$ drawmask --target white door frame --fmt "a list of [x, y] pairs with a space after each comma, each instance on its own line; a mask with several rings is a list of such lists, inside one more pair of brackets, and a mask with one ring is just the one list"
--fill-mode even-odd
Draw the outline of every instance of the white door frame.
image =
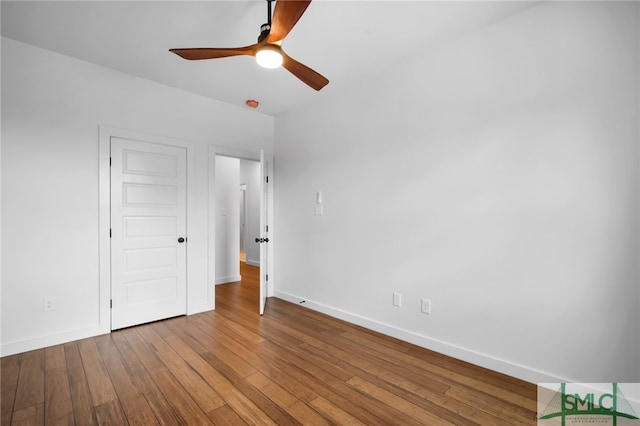
[[[215, 145], [209, 145], [209, 186], [208, 208], [209, 212], [208, 217], [209, 233], [208, 254], [209, 252], [208, 260], [209, 282], [214, 284], [216, 279], [215, 268], [215, 214], [216, 210], [215, 201], [215, 195], [213, 191], [215, 183], [215, 159], [216, 155], [249, 160], [260, 162], [260, 150], [253, 152], [239, 149], [223, 147]], [[274, 286], [275, 280], [274, 267], [273, 269], [274, 247], [273, 242], [270, 242], [271, 246], [270, 254], [267, 267], [269, 272], [269, 279], [267, 291], [267, 297], [271, 297], [275, 294]], [[268, 192], [268, 208], [271, 213], [268, 219], [269, 233], [273, 236], [273, 190]], [[273, 188], [273, 156], [271, 152], [265, 151], [265, 156], [268, 160], [268, 164], [271, 188]], [[215, 296], [214, 298], [214, 307], [215, 305]]]
[[247, 183], [240, 183], [240, 199], [241, 203], [240, 214], [240, 246], [241, 250], [246, 250], [248, 243], [248, 236], [246, 224], [247, 220], [247, 207], [246, 203]]
[[[193, 143], [181, 140], [106, 126], [99, 126], [99, 133], [99, 328], [101, 333], [109, 333], [111, 329], [111, 311], [110, 307], [111, 291], [110, 208], [110, 145], [111, 137], [136, 140], [174, 146], [182, 147], [187, 150], [187, 233], [189, 233], [190, 224], [195, 222], [194, 213], [195, 175], [194, 170], [195, 156]], [[189, 302], [189, 290], [190, 286], [189, 273], [192, 268], [189, 254], [187, 254], [187, 315], [205, 310], [202, 306], [192, 306]], [[213, 305], [213, 289], [208, 294], [207, 308], [212, 309]]]

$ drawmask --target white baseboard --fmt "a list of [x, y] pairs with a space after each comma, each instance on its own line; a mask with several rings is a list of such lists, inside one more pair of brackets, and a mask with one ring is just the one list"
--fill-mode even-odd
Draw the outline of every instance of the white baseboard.
[[224, 284], [234, 282], [241, 281], [242, 277], [239, 275], [235, 276], [230, 276], [226, 277], [216, 278], [215, 285], [222, 284]]
[[247, 259], [246, 263], [253, 266], [260, 267], [260, 263], [259, 261], [255, 261], [253, 260]]
[[[74, 341], [111, 333], [110, 325], [106, 326], [95, 326], [62, 332], [44, 336], [40, 336], [23, 340], [5, 343], [0, 346], [0, 357], [7, 356], [66, 343]], [[208, 304], [200, 304], [191, 308], [187, 315], [191, 315], [199, 313], [213, 310], [212, 306]]]
[[532, 383], [557, 382], [571, 382], [566, 378], [562, 378], [525, 366], [517, 364], [434, 338], [400, 328], [372, 319], [355, 314], [281, 291], [276, 291], [274, 296], [279, 298], [357, 325], [442, 354]]
[[43, 348], [66, 343], [73, 341], [110, 333], [110, 327], [94, 326], [75, 330], [71, 330], [50, 335], [36, 337], [19, 341], [5, 343], [0, 346], [0, 356], [6, 356]]

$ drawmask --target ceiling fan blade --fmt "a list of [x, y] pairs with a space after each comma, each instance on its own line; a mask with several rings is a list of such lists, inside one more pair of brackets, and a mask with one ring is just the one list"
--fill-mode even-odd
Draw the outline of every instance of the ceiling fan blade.
[[270, 43], [278, 43], [283, 40], [295, 25], [303, 14], [311, 2], [311, 0], [277, 0], [274, 11], [271, 28], [267, 41]]
[[236, 48], [194, 48], [174, 49], [170, 49], [170, 52], [174, 53], [183, 58], [189, 60], [199, 60], [219, 58], [242, 55], [255, 55], [258, 44]]
[[283, 52], [282, 51], [283, 58], [283, 62], [282, 66], [306, 84], [317, 91], [321, 90], [325, 86], [329, 83], [329, 80], [315, 71], [290, 57]]

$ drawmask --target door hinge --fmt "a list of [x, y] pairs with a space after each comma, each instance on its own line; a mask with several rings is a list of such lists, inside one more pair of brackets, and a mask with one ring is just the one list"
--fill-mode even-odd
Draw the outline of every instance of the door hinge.
[[268, 281], [268, 274], [265, 274], [265, 281]]
[[110, 168], [112, 165], [112, 159], [110, 156], [109, 162]]
[[265, 228], [265, 232], [268, 232], [268, 225], [266, 225]]
[[113, 306], [113, 302], [111, 298], [110, 300], [110, 308], [114, 307]]
[[265, 180], [267, 184], [269, 181], [269, 177], [267, 176], [265, 176]]
[[110, 238], [112, 238], [112, 230], [110, 227]]

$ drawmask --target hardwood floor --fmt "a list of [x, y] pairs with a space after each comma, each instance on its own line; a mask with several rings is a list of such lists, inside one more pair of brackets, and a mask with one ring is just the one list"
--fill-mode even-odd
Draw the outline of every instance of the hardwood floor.
[[1, 425], [90, 425], [94, 424], [239, 425], [250, 424], [363, 425], [535, 425], [536, 386], [465, 363], [323, 315], [294, 304], [270, 298], [263, 318], [258, 315], [257, 268], [242, 264], [243, 282], [216, 286], [216, 311], [133, 327], [105, 335], [2, 358]]

